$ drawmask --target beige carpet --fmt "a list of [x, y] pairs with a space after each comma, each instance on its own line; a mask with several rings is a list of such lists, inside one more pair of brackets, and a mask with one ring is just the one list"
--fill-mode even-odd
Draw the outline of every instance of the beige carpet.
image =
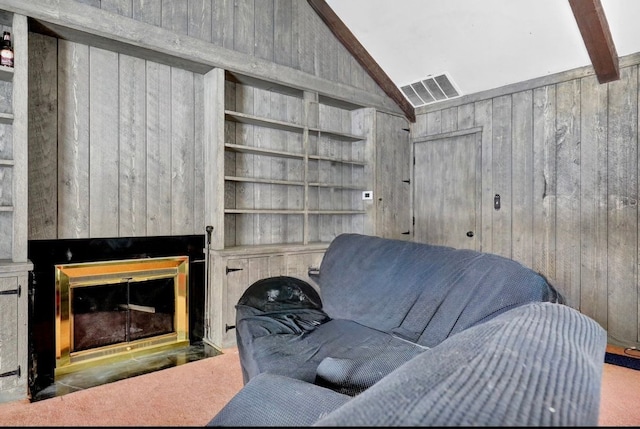
[[138, 376], [57, 397], [31, 403], [27, 400], [0, 404], [0, 426], [204, 426], [229, 400], [243, 385], [237, 348], [225, 349], [221, 355]]
[[[223, 354], [148, 374], [32, 403], [27, 400], [0, 404], [0, 426], [204, 426], [230, 399], [243, 386], [237, 348], [223, 350]], [[599, 426], [640, 426], [640, 371], [604, 364]]]

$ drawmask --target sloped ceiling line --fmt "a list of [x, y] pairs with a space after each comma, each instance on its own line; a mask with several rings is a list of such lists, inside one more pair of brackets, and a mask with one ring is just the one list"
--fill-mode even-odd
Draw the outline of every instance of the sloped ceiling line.
[[324, 0], [308, 0], [309, 4], [338, 39], [372, 78], [390, 98], [394, 100], [404, 113], [407, 119], [411, 122], [416, 122], [415, 110], [392, 80], [367, 51], [348, 28], [344, 23]]

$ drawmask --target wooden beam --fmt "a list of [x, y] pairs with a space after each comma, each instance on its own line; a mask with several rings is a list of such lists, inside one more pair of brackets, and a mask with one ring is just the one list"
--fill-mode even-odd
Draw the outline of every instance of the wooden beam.
[[601, 4], [600, 0], [569, 0], [570, 5], [577, 23], [599, 83], [606, 83], [620, 79], [618, 57], [605, 14]]
[[338, 39], [372, 78], [390, 98], [394, 100], [402, 110], [409, 121], [416, 122], [415, 110], [399, 89], [390, 78], [357, 39], [344, 23], [324, 0], [307, 0], [310, 5]]

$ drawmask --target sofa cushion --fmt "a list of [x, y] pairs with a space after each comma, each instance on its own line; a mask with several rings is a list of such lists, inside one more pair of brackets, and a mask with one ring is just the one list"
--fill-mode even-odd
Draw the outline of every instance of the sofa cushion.
[[[241, 333], [241, 343], [238, 344], [245, 383], [259, 374], [265, 372], [287, 376], [313, 383], [317, 382], [340, 392], [354, 394], [359, 392], [411, 358], [425, 350], [422, 346], [397, 338], [390, 334], [372, 329], [349, 320], [333, 319], [317, 325], [314, 329], [300, 333], [293, 332], [268, 335], [253, 336], [245, 334], [251, 329], [255, 332], [254, 324], [262, 322], [253, 317], [236, 321]], [[366, 375], [361, 365], [363, 360], [372, 360], [381, 362], [390, 357], [395, 359], [373, 368], [377, 373]], [[349, 361], [355, 367], [361, 367], [360, 372], [352, 377], [341, 376], [339, 371]], [[341, 361], [343, 365], [330, 365], [328, 361], [324, 366], [328, 371], [317, 373], [318, 367], [326, 357]]]
[[562, 302], [562, 298], [543, 276], [513, 260], [496, 255], [469, 250], [355, 234], [342, 234], [334, 239], [325, 254], [317, 277], [324, 311], [332, 318], [349, 319], [378, 330], [389, 332], [428, 347], [436, 345], [454, 333], [489, 319], [516, 306], [531, 302]]

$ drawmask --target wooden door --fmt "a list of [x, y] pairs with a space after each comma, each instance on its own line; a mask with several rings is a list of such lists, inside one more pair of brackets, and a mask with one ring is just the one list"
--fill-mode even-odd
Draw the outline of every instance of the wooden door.
[[420, 242], [479, 250], [480, 246], [480, 200], [481, 168], [480, 131], [475, 129], [470, 131], [443, 134], [414, 142], [413, 193], [414, 240]]

